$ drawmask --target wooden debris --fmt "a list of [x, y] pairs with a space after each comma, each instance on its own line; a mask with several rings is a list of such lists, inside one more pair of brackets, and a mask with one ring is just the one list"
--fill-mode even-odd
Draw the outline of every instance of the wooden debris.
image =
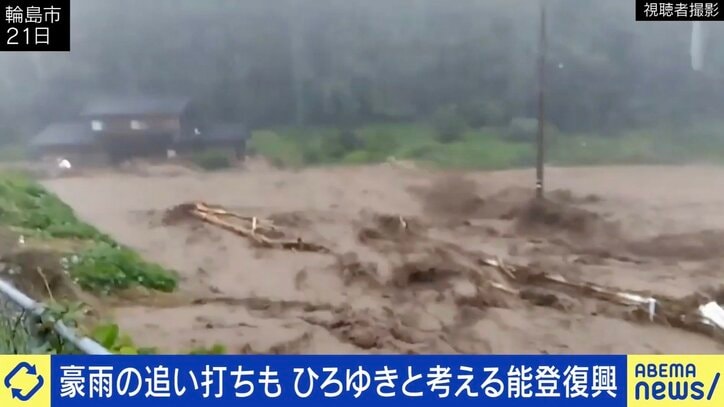
[[517, 296], [520, 295], [520, 291], [511, 288], [499, 283], [492, 281], [491, 280], [490, 285], [490, 286], [494, 288], [509, 294]]
[[206, 213], [210, 213], [214, 215], [221, 216], [226, 216], [238, 219], [244, 221], [248, 222], [257, 223], [259, 227], [263, 227], [265, 229], [274, 230], [278, 229], [271, 220], [262, 220], [255, 217], [243, 216], [227, 210], [221, 207], [217, 206], [212, 207], [205, 203], [199, 202], [193, 204], [200, 210]]
[[397, 217], [398, 218], [403, 229], [407, 230], [408, 229], [408, 225], [407, 223], [401, 215]]
[[[549, 284], [574, 292], [583, 297], [590, 297], [628, 307], [635, 307], [636, 312], [647, 319], [664, 325], [701, 333], [724, 341], [724, 329], [717, 324], [701, 310], [704, 304], [688, 298], [678, 299], [665, 296], [651, 296], [645, 293], [627, 292], [586, 282], [571, 282], [561, 275], [542, 272], [534, 272], [524, 267], [506, 264], [499, 258], [480, 259], [480, 264], [495, 267], [518, 284], [533, 285]], [[496, 283], [490, 283], [495, 288], [510, 293], [521, 291]]]
[[499, 265], [499, 269], [503, 272], [512, 280], [516, 280], [516, 277], [512, 269], [506, 266], [506, 265], [503, 261], [503, 260], [498, 257], [497, 260]]
[[[279, 231], [272, 221], [253, 217], [245, 217], [234, 213], [217, 206], [213, 207], [203, 202], [197, 202], [190, 204], [185, 204], [178, 206], [176, 210], [182, 210], [192, 216], [205, 222], [219, 227], [248, 239], [256, 246], [265, 248], [298, 251], [328, 253], [331, 251], [322, 245], [303, 241], [301, 238], [285, 240], [272, 239], [264, 235], [264, 232], [273, 231]], [[230, 217], [250, 223], [249, 228], [242, 225], [225, 220], [224, 217]]]

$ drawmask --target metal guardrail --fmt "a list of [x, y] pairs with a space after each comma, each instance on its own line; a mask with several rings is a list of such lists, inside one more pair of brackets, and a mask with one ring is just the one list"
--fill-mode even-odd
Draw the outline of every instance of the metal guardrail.
[[[41, 303], [37, 302], [26, 295], [7, 282], [0, 279], [0, 341], [4, 341], [17, 352], [28, 353], [40, 347], [44, 342], [37, 331], [41, 324], [42, 318], [47, 308]], [[78, 335], [75, 330], [69, 327], [61, 321], [54, 321], [53, 326], [55, 333], [83, 353], [94, 355], [108, 355], [112, 353], [96, 342], [89, 338]]]

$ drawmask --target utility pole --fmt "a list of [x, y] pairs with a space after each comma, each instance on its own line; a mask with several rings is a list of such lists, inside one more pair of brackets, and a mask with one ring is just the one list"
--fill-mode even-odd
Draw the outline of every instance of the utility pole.
[[545, 150], [545, 140], [544, 136], [545, 118], [544, 100], [545, 80], [546, 50], [547, 45], [546, 36], [546, 23], [545, 0], [540, 0], [540, 36], [538, 70], [538, 123], [537, 146], [536, 190], [536, 197], [542, 200], [544, 191], [544, 172]]
[[703, 69], [704, 49], [704, 28], [701, 21], [694, 21], [692, 27], [691, 44], [690, 48], [692, 69], [696, 71], [700, 71]]

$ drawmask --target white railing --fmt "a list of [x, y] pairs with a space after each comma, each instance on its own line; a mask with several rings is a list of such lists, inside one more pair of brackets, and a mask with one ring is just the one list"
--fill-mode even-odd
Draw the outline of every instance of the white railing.
[[[16, 345], [18, 341], [29, 341], [23, 347], [33, 349], [41, 346], [45, 341], [39, 337], [38, 329], [41, 325], [43, 316], [46, 311], [46, 306], [34, 300], [23, 293], [7, 282], [0, 279], [0, 298], [3, 302], [0, 306], [0, 318], [4, 319], [4, 328], [11, 331], [4, 333], [5, 336], [9, 335], [13, 337], [3, 338]], [[80, 335], [61, 321], [51, 321], [54, 332], [61, 338], [69, 343], [81, 352], [86, 354], [101, 355], [112, 354], [107, 349], [91, 339]], [[25, 338], [17, 338], [18, 334]], [[22, 327], [22, 332], [17, 331]]]

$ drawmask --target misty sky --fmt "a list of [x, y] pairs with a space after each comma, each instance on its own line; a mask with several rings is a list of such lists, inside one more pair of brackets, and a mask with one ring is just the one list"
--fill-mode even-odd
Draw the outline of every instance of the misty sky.
[[[510, 116], [531, 116], [535, 99], [538, 14], [537, 2], [530, 0], [457, 0], [452, 3], [432, 0], [206, 0], [72, 0], [72, 53], [0, 53], [0, 128], [14, 134], [30, 132], [52, 121], [69, 118], [93, 96], [132, 93], [185, 94], [199, 100], [211, 116], [248, 121], [256, 125], [333, 122], [343, 116], [362, 121], [383, 118], [418, 120], [443, 105], [496, 104]], [[699, 73], [692, 72], [690, 55], [691, 23], [634, 22], [632, 0], [548, 0], [551, 116], [559, 127], [588, 131], [622, 122], [622, 126], [639, 125], [671, 116], [682, 120], [702, 114], [714, 117], [724, 104], [719, 90], [724, 82], [724, 47], [711, 40], [706, 48], [705, 69]], [[724, 32], [720, 23], [707, 23], [707, 39], [721, 37]], [[677, 109], [690, 105], [691, 114], [682, 115]]]

